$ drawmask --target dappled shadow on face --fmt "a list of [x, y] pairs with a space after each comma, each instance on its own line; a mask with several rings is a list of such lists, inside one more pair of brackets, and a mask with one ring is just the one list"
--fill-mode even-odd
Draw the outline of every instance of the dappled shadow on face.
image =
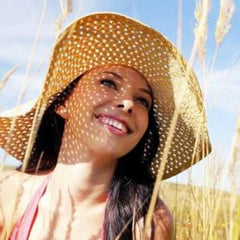
[[109, 160], [117, 159], [125, 155], [133, 149], [144, 135], [148, 125], [148, 112], [152, 103], [151, 90], [143, 76], [133, 69], [127, 67], [114, 65], [94, 69], [87, 73], [82, 77], [70, 96], [66, 101], [63, 106], [60, 106], [57, 112], [65, 121], [63, 137], [59, 157], [59, 162], [70, 164], [89, 161], [95, 158]]

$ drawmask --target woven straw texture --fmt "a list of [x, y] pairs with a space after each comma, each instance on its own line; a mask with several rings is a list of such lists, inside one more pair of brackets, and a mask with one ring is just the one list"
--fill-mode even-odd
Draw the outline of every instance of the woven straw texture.
[[[136, 69], [145, 76], [151, 86], [154, 96], [154, 111], [159, 127], [160, 144], [154, 162], [151, 166], [152, 173], [156, 175], [162, 159], [165, 146], [170, 143], [163, 178], [168, 178], [182, 171], [206, 156], [211, 150], [206, 124], [205, 113], [200, 89], [196, 77], [174, 45], [163, 36], [151, 28], [137, 21], [119, 14], [107, 13], [97, 13], [80, 18], [73, 22], [59, 37], [54, 47], [42, 92], [32, 109], [23, 114], [24, 108], [21, 113], [16, 113], [16, 109], [0, 116], [0, 144], [2, 148], [15, 158], [23, 161], [31, 133], [35, 132], [38, 124], [33, 124], [34, 116], [37, 123], [41, 118], [41, 112], [51, 103], [52, 96], [61, 91], [78, 76], [93, 68], [107, 64], [122, 64]], [[178, 112], [177, 120], [171, 142], [167, 143], [167, 139], [174, 112]], [[42, 111], [35, 111], [40, 108]]]

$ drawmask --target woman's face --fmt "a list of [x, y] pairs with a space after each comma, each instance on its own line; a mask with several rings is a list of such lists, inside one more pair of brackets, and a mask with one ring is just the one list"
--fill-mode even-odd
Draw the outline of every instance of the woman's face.
[[140, 73], [133, 69], [122, 65], [109, 65], [94, 69], [84, 74], [78, 83], [69, 99], [64, 103], [69, 116], [65, 118], [65, 132], [67, 128], [69, 133], [73, 134], [77, 144], [80, 144], [97, 154], [105, 155], [111, 158], [117, 159], [125, 155], [133, 149], [143, 136], [148, 126], [148, 113], [152, 103], [152, 99], [151, 90], [146, 80]]

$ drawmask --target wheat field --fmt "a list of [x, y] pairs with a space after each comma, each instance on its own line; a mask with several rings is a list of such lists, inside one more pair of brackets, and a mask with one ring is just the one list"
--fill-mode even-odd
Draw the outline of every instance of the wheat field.
[[[161, 176], [157, 179], [157, 183], [158, 188], [152, 197], [152, 203], [160, 195], [174, 216], [175, 230], [175, 238], [181, 240], [189, 239], [196, 240], [240, 240], [240, 185], [239, 181], [240, 165], [240, 114], [235, 126], [235, 132], [232, 137], [231, 148], [220, 164], [218, 156], [222, 154], [218, 152], [217, 146], [213, 146], [213, 152], [208, 159], [209, 163], [205, 170], [206, 174], [203, 178], [204, 185], [195, 187], [190, 178], [188, 184], [172, 183], [165, 181], [161, 181]], [[204, 98], [207, 98], [209, 87], [209, 82], [215, 69], [221, 47], [228, 33], [231, 29], [231, 20], [234, 14], [237, 10], [233, 0], [219, 0], [218, 4], [219, 10], [214, 36], [215, 46], [215, 51], [210, 57], [207, 51], [206, 44], [210, 35], [208, 31], [208, 19], [213, 3], [209, 0], [197, 0], [193, 14], [195, 19], [193, 31], [194, 33], [194, 39], [190, 55], [188, 61], [191, 66], [197, 64], [200, 72], [200, 80], [203, 84], [203, 92]], [[58, 2], [62, 9], [56, 19], [55, 31], [57, 36], [68, 19], [74, 11], [74, 7], [79, 6], [80, 2], [67, 0]], [[177, 41], [176, 45], [181, 49], [184, 44], [183, 37], [181, 31], [183, 22], [181, 9], [184, 3], [187, 4], [182, 0], [177, 1], [178, 11]], [[18, 69], [16, 65], [4, 73], [0, 83], [0, 93], [4, 90], [5, 86]], [[216, 94], [213, 102], [206, 111], [210, 114], [216, 103], [224, 92], [224, 85]], [[234, 74], [236, 62], [238, 61], [239, 55], [232, 64], [232, 66], [227, 75], [229, 77]], [[227, 177], [229, 181], [229, 186], [227, 191], [221, 189], [221, 184]], [[4, 154], [1, 166], [1, 171], [13, 167], [6, 165], [6, 157]], [[17, 104], [21, 102], [25, 89], [19, 96], [19, 100]], [[31, 67], [31, 63], [25, 72], [27, 77]], [[133, 11], [136, 10], [134, 6], [138, 1], [133, 1]], [[37, 32], [35, 44], [40, 37]], [[44, 18], [44, 12], [40, 21], [40, 25]], [[151, 218], [152, 211], [147, 215]], [[83, 2], [82, 6], [87, 3]]]

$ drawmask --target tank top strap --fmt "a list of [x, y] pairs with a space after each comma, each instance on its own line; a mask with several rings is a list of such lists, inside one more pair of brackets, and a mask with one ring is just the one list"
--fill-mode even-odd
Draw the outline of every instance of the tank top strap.
[[[47, 186], [51, 176], [51, 173], [47, 175], [47, 176], [44, 180], [35, 194], [29, 203], [25, 212], [21, 218], [19, 220], [15, 226], [10, 238], [10, 240], [27, 240], [29, 236], [35, 220], [37, 213], [38, 205], [41, 198], [44, 194], [47, 188]], [[105, 239], [105, 233], [104, 229], [105, 221], [105, 215], [104, 213], [104, 218], [102, 223], [101, 234], [99, 240], [101, 240]], [[109, 197], [107, 194], [106, 199], [106, 203], [108, 203], [108, 199]]]
[[49, 173], [42, 183], [37, 191], [34, 195], [27, 207], [27, 208], [24, 214], [19, 220], [15, 226], [15, 227], [11, 235], [10, 240], [27, 240], [36, 217], [38, 206], [39, 202], [41, 198], [44, 194], [46, 190], [49, 180], [51, 176], [51, 173]]

